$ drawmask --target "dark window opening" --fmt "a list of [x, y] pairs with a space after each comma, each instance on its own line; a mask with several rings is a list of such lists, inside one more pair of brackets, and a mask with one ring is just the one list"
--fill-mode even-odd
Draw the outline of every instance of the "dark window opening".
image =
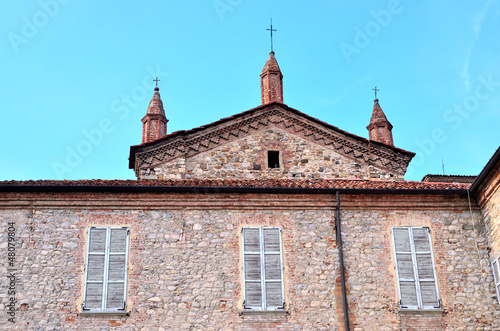
[[268, 151], [268, 168], [272, 168], [270, 169], [276, 168], [280, 168], [279, 155], [279, 151]]

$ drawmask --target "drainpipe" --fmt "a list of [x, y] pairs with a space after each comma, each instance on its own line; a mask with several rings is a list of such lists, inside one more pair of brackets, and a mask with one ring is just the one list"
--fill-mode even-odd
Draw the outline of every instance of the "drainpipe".
[[348, 305], [346, 289], [345, 269], [344, 265], [343, 248], [342, 243], [341, 228], [340, 215], [339, 217], [340, 204], [339, 191], [336, 191], [336, 204], [335, 219], [336, 235], [336, 239], [338, 246], [339, 252], [340, 270], [342, 290], [344, 319], [345, 330], [348, 331], [350, 330], [349, 326]]

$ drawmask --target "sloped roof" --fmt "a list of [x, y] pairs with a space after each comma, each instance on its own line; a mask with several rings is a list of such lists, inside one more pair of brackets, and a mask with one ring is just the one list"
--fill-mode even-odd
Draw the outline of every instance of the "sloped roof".
[[423, 177], [421, 181], [424, 182], [435, 182], [456, 183], [466, 183], [471, 184], [475, 180], [477, 176], [467, 175], [444, 175], [432, 174], [428, 174]]
[[370, 192], [409, 193], [419, 191], [419, 193], [428, 193], [459, 192], [468, 188], [470, 184], [456, 183], [436, 183], [412, 181], [359, 180], [353, 179], [258, 179], [250, 180], [228, 179], [213, 180], [209, 179], [173, 180], [108, 180], [94, 179], [92, 180], [54, 180], [0, 181], [0, 191], [6, 192], [13, 191], [28, 191], [32, 190], [39, 191], [57, 191], [63, 189], [67, 191], [145, 191], [149, 188], [161, 191], [187, 191], [184, 189], [197, 189], [202, 193], [204, 188], [211, 188], [213, 192], [221, 192], [225, 189], [249, 189], [253, 192], [289, 189], [303, 192], [320, 193], [324, 191], [341, 190]]
[[368, 163], [383, 168], [387, 168], [404, 175], [408, 164], [415, 154], [411, 152], [378, 142], [372, 141], [347, 132], [316, 118], [310, 116], [279, 102], [269, 103], [217, 121], [212, 123], [185, 131], [177, 131], [155, 141], [130, 147], [129, 168], [133, 169], [138, 173], [139, 169], [148, 169], [167, 161], [181, 157], [188, 157], [215, 148], [228, 142], [254, 133], [273, 125], [306, 139], [329, 147], [339, 153], [364, 164]]

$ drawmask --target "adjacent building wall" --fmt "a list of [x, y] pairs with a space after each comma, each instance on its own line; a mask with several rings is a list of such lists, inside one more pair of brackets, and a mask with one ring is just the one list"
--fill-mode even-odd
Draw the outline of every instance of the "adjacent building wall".
[[[472, 213], [477, 222], [474, 228], [470, 213], [464, 208], [446, 210], [379, 210], [375, 209], [346, 211], [342, 214], [345, 224], [343, 230], [345, 254], [348, 265], [348, 280], [351, 290], [349, 298], [353, 313], [356, 317], [356, 325], [362, 330], [382, 330], [391, 328], [397, 330], [492, 330], [500, 327], [496, 320], [499, 316], [491, 267], [489, 265], [486, 235], [480, 214], [477, 210]], [[437, 272], [438, 285], [443, 307], [441, 312], [408, 313], [404, 314], [398, 308], [397, 290], [390, 226], [426, 226], [430, 228]]]
[[484, 217], [485, 223], [488, 229], [489, 237], [489, 244], [491, 248], [491, 259], [497, 259], [500, 255], [500, 164], [497, 164], [496, 168], [491, 171], [484, 182], [479, 186], [478, 193], [478, 200]]

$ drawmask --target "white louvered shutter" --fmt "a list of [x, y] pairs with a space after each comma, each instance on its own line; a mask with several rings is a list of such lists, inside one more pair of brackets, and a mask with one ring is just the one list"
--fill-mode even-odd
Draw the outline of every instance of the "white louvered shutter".
[[420, 289], [421, 303], [421, 308], [426, 309], [439, 308], [440, 305], [439, 300], [435, 275], [435, 269], [430, 236], [430, 232], [428, 228], [412, 228], [413, 239], [415, 252], [415, 256], [417, 268], [418, 285]]
[[428, 309], [439, 308], [440, 304], [436, 278], [434, 261], [431, 244], [430, 235], [430, 230], [426, 227], [393, 227], [392, 232], [400, 302], [401, 308], [412, 309]]
[[126, 288], [127, 266], [128, 240], [128, 228], [111, 228], [110, 231], [108, 267], [108, 275], [106, 299], [106, 309], [111, 310], [116, 309], [121, 310], [125, 309], [125, 294]]
[[283, 265], [282, 261], [281, 240], [281, 232], [280, 228], [274, 227], [245, 227], [242, 229], [243, 253], [243, 277], [244, 309], [263, 310], [267, 310], [284, 309]]
[[401, 307], [408, 308], [418, 308], [417, 290], [416, 285], [414, 268], [413, 267], [413, 263], [409, 228], [393, 228], [393, 238], [395, 249], [396, 270], [398, 279], [399, 289], [399, 295]]
[[85, 272], [84, 300], [83, 306], [84, 310], [99, 312], [109, 312], [121, 310], [125, 309], [125, 304], [128, 251], [128, 239], [129, 233], [128, 228], [90, 227], [88, 230], [88, 235], [87, 256]]
[[265, 291], [266, 295], [265, 299], [266, 309], [270, 310], [275, 309], [283, 308], [283, 292], [282, 269], [281, 244], [281, 232], [279, 228], [263, 228], [263, 248], [264, 266], [265, 272], [264, 276], [265, 282]]
[[88, 231], [87, 265], [86, 268], [86, 284], [84, 302], [84, 308], [91, 310], [103, 310], [104, 281], [106, 252], [107, 230], [106, 228], [101, 228], [91, 227]]
[[260, 238], [260, 228], [243, 228], [243, 255], [244, 263], [243, 267], [244, 271], [244, 300], [245, 308], [255, 309], [259, 310], [262, 309], [262, 292], [263, 287], [262, 280], [262, 274], [261, 253], [260, 249], [261, 245]]

